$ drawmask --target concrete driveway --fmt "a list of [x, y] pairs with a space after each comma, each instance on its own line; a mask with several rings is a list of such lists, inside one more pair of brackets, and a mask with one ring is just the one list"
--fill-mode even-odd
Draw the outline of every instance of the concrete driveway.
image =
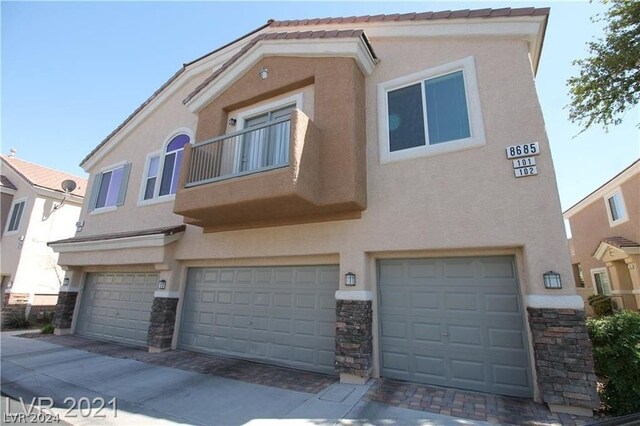
[[[301, 392], [262, 385], [179, 369], [153, 365], [135, 360], [116, 358], [58, 345], [35, 338], [20, 338], [3, 331], [0, 336], [1, 382], [3, 396], [3, 424], [18, 423], [20, 413], [44, 421], [59, 416], [60, 421], [75, 425], [141, 425], [150, 424], [245, 425], [290, 424], [329, 425], [336, 424], [354, 425], [375, 424], [465, 425], [478, 425], [486, 423], [395, 407], [362, 399], [370, 385], [357, 386], [335, 383], [316, 393]], [[31, 405], [39, 405], [40, 409], [30, 411]]]

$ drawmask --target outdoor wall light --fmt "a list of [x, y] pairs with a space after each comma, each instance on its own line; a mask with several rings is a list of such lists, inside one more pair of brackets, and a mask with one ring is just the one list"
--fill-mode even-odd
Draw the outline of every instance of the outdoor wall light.
[[63, 286], [68, 286], [70, 282], [70, 280], [67, 276], [66, 278], [64, 278], [63, 282]]
[[158, 288], [162, 290], [164, 290], [166, 287], [166, 280], [162, 279], [158, 281]]
[[258, 72], [259, 77], [264, 80], [265, 79], [267, 79], [268, 75], [268, 69], [264, 67]]
[[237, 122], [238, 121], [234, 118], [230, 118], [228, 121], [228, 125], [231, 126], [236, 126]]
[[545, 288], [548, 289], [561, 289], [562, 287], [561, 279], [560, 274], [552, 271], [550, 271], [543, 274], [544, 284]]
[[356, 276], [354, 273], [350, 272], [349, 272], [345, 274], [345, 285], [348, 286], [355, 286], [356, 284]]

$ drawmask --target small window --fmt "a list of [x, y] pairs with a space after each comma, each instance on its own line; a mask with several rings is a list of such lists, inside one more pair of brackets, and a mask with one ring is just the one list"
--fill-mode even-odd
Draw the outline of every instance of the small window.
[[608, 275], [605, 269], [603, 268], [597, 270], [592, 270], [592, 273], [597, 294], [602, 295], [611, 295], [611, 290], [609, 282]]
[[627, 219], [627, 215], [623, 198], [621, 191], [618, 189], [613, 193], [606, 197], [606, 201], [607, 209], [609, 217], [610, 225], [613, 226], [626, 221]]
[[95, 177], [89, 203], [89, 209], [91, 210], [122, 205], [124, 202], [130, 169], [130, 164], [126, 164], [102, 172]]
[[6, 233], [14, 232], [18, 231], [24, 211], [26, 203], [26, 200], [14, 201], [11, 209], [11, 213], [9, 217], [10, 219], [7, 225]]
[[583, 271], [580, 263], [576, 263], [578, 264], [573, 264], [573, 270], [576, 288], [584, 288], [585, 286]]
[[159, 170], [159, 165], [160, 155], [149, 157], [147, 169], [147, 174], [145, 178], [143, 199], [148, 200], [154, 198], [155, 189]]
[[183, 149], [186, 144], [190, 142], [190, 137], [185, 134], [181, 134], [174, 137], [167, 146], [163, 165], [161, 182], [160, 183], [159, 196], [171, 194], [175, 194], [177, 188], [178, 180], [182, 163]]
[[191, 138], [188, 134], [180, 133], [170, 139], [163, 153], [154, 155], [147, 156], [146, 173], [143, 178], [141, 193], [141, 200], [146, 201], [169, 195], [175, 194], [177, 189], [182, 163], [184, 146], [190, 142]]
[[384, 162], [435, 154], [484, 145], [484, 131], [480, 114], [479, 101], [473, 58], [465, 59], [391, 81], [379, 84], [379, 95], [382, 99], [379, 119], [381, 124], [381, 161]]

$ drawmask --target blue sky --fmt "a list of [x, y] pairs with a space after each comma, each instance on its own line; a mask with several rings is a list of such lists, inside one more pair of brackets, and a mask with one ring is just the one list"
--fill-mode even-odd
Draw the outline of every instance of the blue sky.
[[566, 209], [613, 176], [640, 156], [639, 130], [640, 111], [638, 107], [628, 112], [623, 123], [606, 133], [600, 129], [592, 129], [576, 137], [580, 129], [568, 121], [566, 79], [577, 72], [570, 61], [586, 55], [585, 43], [601, 33], [601, 25], [590, 22], [590, 16], [606, 10], [601, 4], [584, 2], [544, 2], [532, 0], [507, 2], [321, 2], [317, 3], [287, 2], [232, 3], [210, 2], [1, 2], [2, 154], [15, 147], [20, 158], [79, 175], [85, 174], [78, 164], [94, 147], [186, 62], [190, 61], [264, 24], [269, 18], [284, 19], [491, 7], [552, 7], [536, 83], [554, 159], [562, 207]]

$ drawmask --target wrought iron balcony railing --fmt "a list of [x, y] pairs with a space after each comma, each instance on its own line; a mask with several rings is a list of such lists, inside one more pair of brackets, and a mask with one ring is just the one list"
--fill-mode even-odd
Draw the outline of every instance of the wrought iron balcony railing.
[[191, 149], [191, 158], [185, 187], [191, 187], [243, 175], [260, 172], [289, 165], [289, 152], [291, 117], [286, 117], [229, 134], [224, 135], [193, 145]]

